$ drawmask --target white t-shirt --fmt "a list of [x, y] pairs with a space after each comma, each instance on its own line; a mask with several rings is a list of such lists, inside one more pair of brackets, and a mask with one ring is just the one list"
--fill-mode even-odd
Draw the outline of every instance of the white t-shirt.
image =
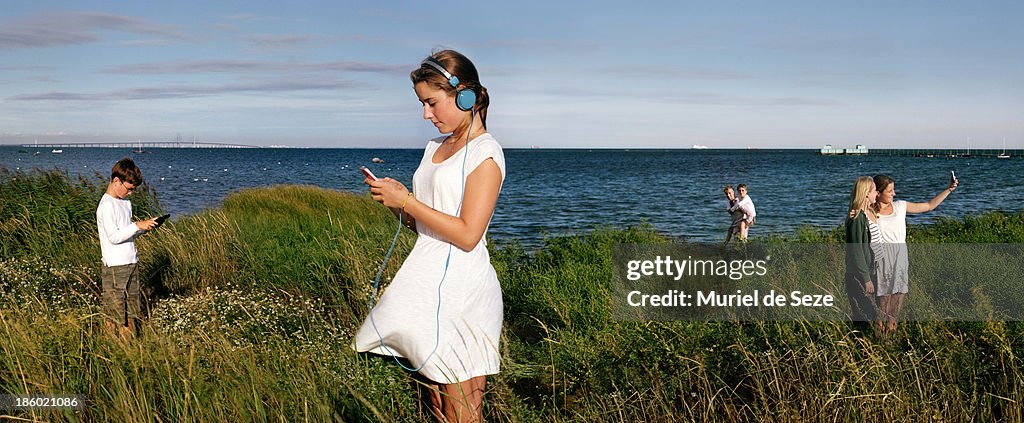
[[134, 240], [139, 235], [143, 233], [132, 221], [132, 207], [129, 200], [115, 198], [108, 194], [104, 194], [97, 208], [96, 212], [98, 231], [102, 254], [102, 261], [104, 265], [110, 267], [136, 263], [138, 260]]
[[744, 196], [739, 198], [739, 201], [734, 205], [729, 208], [730, 213], [736, 210], [742, 211], [744, 215], [743, 220], [750, 222], [752, 222], [756, 215], [756, 211], [753, 202], [749, 195]]
[[906, 220], [907, 202], [902, 200], [893, 202], [893, 213], [889, 215], [885, 215], [879, 214], [877, 219], [882, 243], [906, 243]]

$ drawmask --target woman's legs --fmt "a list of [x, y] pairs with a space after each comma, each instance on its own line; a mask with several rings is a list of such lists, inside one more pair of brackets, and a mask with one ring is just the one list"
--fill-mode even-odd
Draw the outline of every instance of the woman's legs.
[[899, 316], [905, 302], [905, 293], [896, 293], [894, 294], [879, 297], [881, 313], [879, 317], [879, 323], [880, 329], [885, 335], [889, 335], [895, 332], [897, 328]]
[[482, 402], [486, 380], [486, 376], [479, 376], [460, 383], [434, 385], [429, 389], [433, 412], [440, 422], [482, 422]]
[[876, 329], [882, 336], [888, 335], [888, 326], [890, 306], [893, 301], [892, 295], [884, 295], [878, 297], [879, 305], [879, 314], [876, 321]]
[[892, 295], [892, 299], [890, 302], [890, 310], [886, 311], [889, 316], [888, 331], [891, 333], [895, 332], [899, 316], [901, 313], [905, 300], [905, 293], [897, 293]]
[[430, 400], [430, 409], [432, 415], [440, 422], [444, 423], [443, 408], [443, 401], [440, 390], [443, 385], [430, 383], [426, 383], [426, 387]]

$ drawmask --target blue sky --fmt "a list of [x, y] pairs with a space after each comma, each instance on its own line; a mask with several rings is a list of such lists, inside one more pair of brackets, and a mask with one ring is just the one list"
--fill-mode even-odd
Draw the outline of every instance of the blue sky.
[[1024, 147], [1024, 2], [909, 1], [889, 2], [754, 1], [734, 2], [581, 2], [523, 1], [502, 3], [297, 1], [151, 2], [6, 2], [0, 14], [0, 144], [31, 142], [71, 142], [191, 139], [224, 143], [329, 147], [421, 147], [436, 131], [424, 120], [407, 76], [433, 48], [454, 48], [475, 61], [492, 98], [487, 127], [506, 147], [651, 147], [688, 148], [696, 143], [713, 148], [817, 148], [828, 142], [842, 148], [861, 143], [873, 148], [984, 147]]

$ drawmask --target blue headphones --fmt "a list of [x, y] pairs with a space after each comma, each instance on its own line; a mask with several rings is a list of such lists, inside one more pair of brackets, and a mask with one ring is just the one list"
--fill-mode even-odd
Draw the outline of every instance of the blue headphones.
[[[456, 104], [459, 110], [466, 111], [471, 111], [476, 102], [476, 94], [471, 88], [464, 88], [457, 91], [456, 98]], [[448, 72], [442, 64], [431, 57], [429, 57], [421, 63], [421, 67], [428, 66], [436, 70], [446, 77], [452, 88], [457, 88], [460, 81], [458, 77]]]

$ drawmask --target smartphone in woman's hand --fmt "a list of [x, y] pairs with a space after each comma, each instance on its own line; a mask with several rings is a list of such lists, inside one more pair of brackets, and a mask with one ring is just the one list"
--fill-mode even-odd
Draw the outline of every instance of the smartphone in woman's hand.
[[374, 181], [377, 181], [378, 179], [367, 167], [363, 166], [362, 165], [359, 169], [365, 177], [370, 179]]

